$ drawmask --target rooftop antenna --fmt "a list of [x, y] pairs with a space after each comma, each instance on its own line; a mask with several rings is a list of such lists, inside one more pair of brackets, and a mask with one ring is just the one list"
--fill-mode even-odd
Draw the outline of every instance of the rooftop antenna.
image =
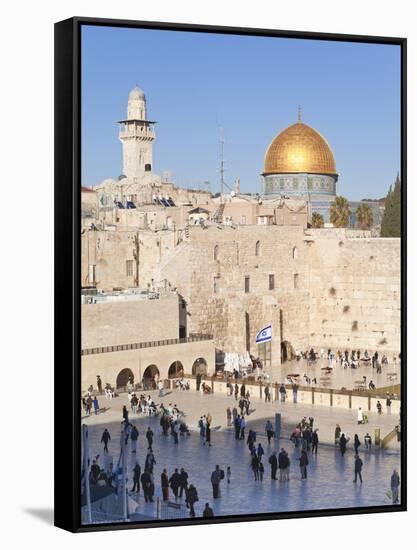
[[298, 122], [301, 122], [302, 108], [300, 104], [298, 106]]
[[224, 177], [225, 168], [224, 167], [225, 163], [224, 158], [224, 145], [225, 141], [224, 140], [223, 127], [220, 126], [220, 175], [221, 197], [221, 202], [223, 201], [224, 187], [225, 184]]

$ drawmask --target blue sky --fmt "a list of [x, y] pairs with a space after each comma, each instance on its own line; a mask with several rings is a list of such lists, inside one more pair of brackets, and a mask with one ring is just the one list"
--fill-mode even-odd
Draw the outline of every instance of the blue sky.
[[298, 103], [302, 105], [302, 120], [318, 130], [328, 141], [333, 151], [339, 176], [338, 193], [354, 199], [383, 197], [400, 167], [400, 46], [208, 34], [104, 27], [83, 26], [82, 34], [82, 183], [90, 187], [109, 177], [116, 178], [121, 172], [121, 148], [116, 121], [125, 118], [128, 93], [136, 83], [146, 92], [149, 119], [158, 121], [154, 149], [153, 170], [158, 173], [168, 170], [177, 186], [197, 187], [210, 180], [212, 193], [219, 190], [219, 126], [223, 127], [225, 143], [226, 181], [231, 186], [235, 178], [240, 177], [242, 192], [260, 192], [264, 154], [272, 139], [283, 129], [297, 120]]

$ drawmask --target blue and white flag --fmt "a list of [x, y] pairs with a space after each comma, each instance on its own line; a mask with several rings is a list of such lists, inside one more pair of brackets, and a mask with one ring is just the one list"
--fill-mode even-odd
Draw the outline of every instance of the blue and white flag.
[[257, 334], [256, 339], [256, 344], [259, 344], [264, 342], [268, 342], [272, 340], [272, 325], [270, 324], [265, 327]]

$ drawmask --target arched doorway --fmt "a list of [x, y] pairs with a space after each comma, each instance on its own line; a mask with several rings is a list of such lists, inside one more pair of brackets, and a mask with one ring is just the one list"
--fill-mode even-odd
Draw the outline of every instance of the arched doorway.
[[129, 383], [132, 384], [134, 383], [134, 375], [131, 369], [127, 368], [126, 368], [119, 372], [119, 373], [116, 380], [116, 388], [122, 388], [127, 387]]
[[193, 364], [192, 369], [192, 373], [193, 375], [200, 374], [204, 375], [207, 374], [207, 370], [208, 368], [206, 360], [203, 358], [197, 358]]
[[142, 380], [144, 388], [145, 389], [154, 389], [156, 388], [157, 378], [158, 380], [160, 375], [158, 367], [153, 364], [148, 366], [145, 370], [143, 374]]
[[292, 345], [287, 341], [282, 341], [281, 344], [281, 363], [284, 363], [293, 359], [295, 355], [293, 349]]
[[168, 378], [170, 379], [182, 377], [184, 373], [184, 369], [183, 364], [179, 361], [174, 361], [170, 366], [168, 372]]

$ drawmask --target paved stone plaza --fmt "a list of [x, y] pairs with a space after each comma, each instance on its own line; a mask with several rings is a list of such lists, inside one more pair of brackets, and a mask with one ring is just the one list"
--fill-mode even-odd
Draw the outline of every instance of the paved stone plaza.
[[[375, 428], [380, 427], [382, 436], [391, 431], [398, 422], [397, 415], [369, 413], [369, 424], [357, 426], [355, 410], [331, 409], [319, 406], [278, 402], [265, 404], [258, 399], [252, 402], [248, 425], [256, 430], [265, 451], [265, 474], [263, 482], [253, 480], [247, 443], [235, 440], [233, 430], [227, 427], [225, 410], [236, 403], [234, 398], [221, 395], [203, 395], [192, 390], [183, 392], [175, 389], [162, 399], [165, 404], [176, 403], [185, 413], [191, 436], [179, 438], [179, 445], [174, 445], [173, 438], [160, 435], [159, 418], [129, 415], [129, 419], [136, 425], [140, 432], [137, 458], [143, 469], [147, 445], [145, 434], [147, 426], [151, 426], [155, 434], [154, 452], [157, 463], [154, 470], [156, 496], [161, 496], [160, 475], [164, 466], [172, 474], [175, 467], [184, 467], [189, 474], [189, 482], [195, 484], [200, 498], [196, 506], [196, 516], [201, 515], [205, 502], [210, 502], [215, 515], [318, 509], [341, 507], [359, 507], [391, 504], [389, 493], [391, 470], [400, 468], [399, 444], [395, 442], [387, 451], [374, 450], [370, 452], [364, 450], [363, 437], [367, 431], [373, 436]], [[121, 410], [123, 405], [128, 404], [127, 395], [123, 394], [112, 400], [101, 398], [100, 405], [105, 411], [82, 420], [89, 426], [90, 456], [100, 454], [100, 463], [104, 465], [100, 437], [105, 426], [113, 436], [108, 448], [116, 463], [119, 453]], [[320, 444], [317, 457], [309, 456], [308, 481], [301, 481], [298, 463], [299, 452], [288, 439], [293, 427], [304, 416], [314, 416], [314, 427], [319, 429]], [[283, 446], [289, 452], [291, 461], [290, 482], [286, 484], [271, 480], [268, 458], [273, 450], [278, 450]], [[229, 464], [233, 473], [230, 486], [223, 480], [221, 498], [213, 501], [210, 476], [217, 463], [224, 471]], [[276, 411], [282, 414], [282, 439], [268, 446], [264, 431], [265, 419], [270, 418], [273, 422]], [[363, 461], [363, 485], [353, 483], [353, 454], [352, 441], [357, 432], [362, 442], [360, 451]], [[212, 448], [204, 446], [197, 430], [198, 417], [208, 412], [212, 414]], [[336, 422], [351, 438], [346, 455], [343, 459], [333, 445], [333, 435]], [[145, 504], [143, 498], [139, 497], [135, 520], [156, 517], [156, 503]], [[129, 475], [136, 460], [129, 453]], [[158, 403], [162, 401], [153, 391], [154, 400]]]

